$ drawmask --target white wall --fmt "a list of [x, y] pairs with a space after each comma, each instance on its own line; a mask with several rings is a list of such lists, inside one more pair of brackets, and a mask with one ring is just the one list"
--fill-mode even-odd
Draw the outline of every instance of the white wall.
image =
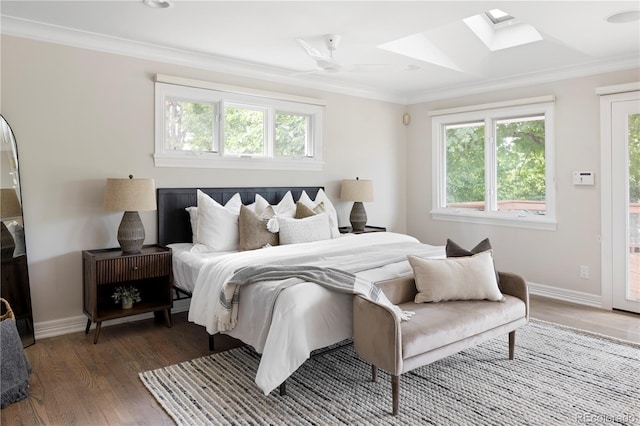
[[[406, 127], [401, 124], [405, 106], [277, 84], [143, 60], [12, 37], [2, 36], [1, 99], [2, 112], [12, 127], [18, 143], [34, 318], [38, 332], [38, 324], [82, 316], [82, 250], [118, 246], [115, 237], [121, 214], [102, 211], [102, 200], [106, 177], [153, 177], [157, 187], [183, 187], [323, 185], [339, 210], [341, 225], [347, 225], [350, 204], [338, 200], [341, 179], [358, 176], [374, 180], [375, 201], [366, 205], [370, 224], [384, 226], [399, 232], [406, 232]], [[324, 135], [324, 158], [326, 163], [323, 172], [263, 171], [212, 169], [155, 168], [152, 157], [154, 146], [154, 76], [159, 73], [325, 99], [326, 103]], [[155, 212], [141, 212], [147, 235], [146, 244], [157, 241]]]
[[[585, 302], [596, 302], [600, 296], [600, 185], [600, 146], [599, 99], [595, 92], [595, 87], [638, 81], [637, 69], [506, 90], [493, 91], [489, 93], [413, 105], [408, 108], [412, 118], [408, 136], [408, 232], [425, 242], [437, 245], [445, 244], [447, 237], [470, 248], [483, 238], [490, 237], [494, 249], [497, 267], [502, 270], [520, 273], [529, 281], [556, 289], [563, 295]], [[557, 231], [545, 231], [432, 220], [430, 216], [432, 189], [431, 121], [427, 114], [432, 110], [539, 96], [556, 95], [555, 124], [555, 144], [557, 211]], [[571, 178], [573, 170], [591, 170], [595, 172], [596, 185], [580, 187], [572, 184]], [[579, 279], [579, 265], [590, 266], [590, 280]]]

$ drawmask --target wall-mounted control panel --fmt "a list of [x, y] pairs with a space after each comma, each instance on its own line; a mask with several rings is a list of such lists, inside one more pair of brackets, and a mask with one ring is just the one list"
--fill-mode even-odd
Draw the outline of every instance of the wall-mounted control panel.
[[573, 185], [594, 185], [594, 171], [573, 171]]

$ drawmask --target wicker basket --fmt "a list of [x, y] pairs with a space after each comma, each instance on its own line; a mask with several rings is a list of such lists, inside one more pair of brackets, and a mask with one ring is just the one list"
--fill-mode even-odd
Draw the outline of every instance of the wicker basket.
[[0, 302], [3, 304], [6, 309], [6, 313], [2, 315], [0, 315], [0, 321], [10, 318], [8, 319], [15, 321], [15, 316], [11, 307], [7, 300], [3, 298], [0, 298]]

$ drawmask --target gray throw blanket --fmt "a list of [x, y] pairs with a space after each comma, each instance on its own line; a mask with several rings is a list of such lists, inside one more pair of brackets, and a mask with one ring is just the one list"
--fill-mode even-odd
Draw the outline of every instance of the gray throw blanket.
[[[362, 247], [356, 254], [350, 248], [342, 252], [336, 252], [329, 255], [305, 255], [272, 261], [267, 265], [247, 266], [238, 268], [222, 286], [218, 298], [219, 308], [215, 314], [215, 319], [218, 331], [232, 330], [237, 321], [240, 288], [248, 284], [272, 280], [281, 280], [282, 284], [278, 287], [278, 291], [300, 282], [309, 281], [333, 290], [363, 295], [378, 304], [386, 306], [394, 312], [400, 320], [408, 320], [413, 313], [405, 313], [391, 303], [373, 282], [362, 277], [367, 271], [407, 260], [408, 254], [424, 257], [439, 257], [443, 255], [441, 247], [436, 247], [414, 242], [400, 242], [390, 244]], [[264, 302], [272, 308], [278, 293], [273, 291], [271, 300]], [[334, 267], [339, 264], [339, 269]]]
[[[353, 273], [334, 268], [303, 265], [290, 265], [280, 266], [265, 265], [261, 266], [250, 266], [238, 269], [226, 285], [230, 287], [252, 284], [263, 281], [283, 280], [293, 278], [315, 283], [331, 290], [343, 293], [359, 294], [378, 304], [388, 307], [402, 320], [409, 320], [415, 313], [401, 310], [391, 303], [376, 284], [362, 278]], [[233, 298], [227, 299], [223, 291], [220, 301], [229, 312], [232, 308]]]
[[1, 409], [12, 403], [23, 399], [29, 396], [29, 376], [31, 372], [31, 367], [24, 351], [23, 346], [14, 321], [10, 319], [6, 319], [0, 322], [0, 366]]

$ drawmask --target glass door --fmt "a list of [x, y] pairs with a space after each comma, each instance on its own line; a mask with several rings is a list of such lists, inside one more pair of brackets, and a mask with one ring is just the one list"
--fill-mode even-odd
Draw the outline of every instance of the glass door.
[[612, 168], [612, 218], [613, 222], [612, 247], [613, 254], [612, 275], [613, 280], [612, 299], [612, 308], [640, 313], [640, 96], [635, 99], [615, 102], [611, 106]]

